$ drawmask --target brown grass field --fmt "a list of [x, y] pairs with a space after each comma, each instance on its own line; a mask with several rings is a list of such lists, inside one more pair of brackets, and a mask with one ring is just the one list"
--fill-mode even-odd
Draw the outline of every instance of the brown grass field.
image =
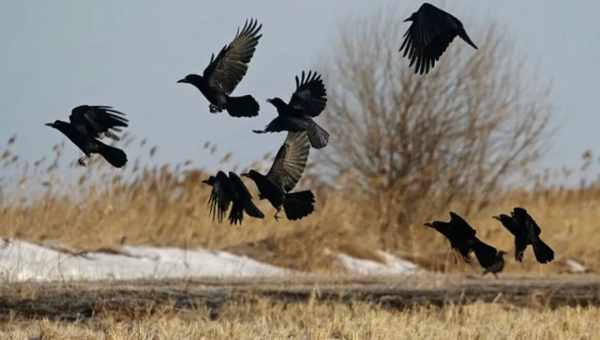
[[316, 339], [487, 339], [526, 339], [537, 340], [596, 339], [600, 328], [597, 321], [600, 316], [600, 308], [564, 307], [551, 310], [524, 308], [517, 309], [500, 304], [474, 304], [466, 306], [448, 306], [440, 309], [432, 307], [417, 307], [400, 312], [362, 303], [358, 303], [351, 306], [338, 303], [312, 303], [304, 305], [283, 305], [262, 301], [251, 305], [231, 305], [226, 307], [218, 320], [211, 320], [206, 311], [200, 310], [181, 312], [166, 309], [160, 314], [137, 317], [133, 320], [123, 320], [115, 316], [103, 316], [93, 320], [78, 322], [66, 322], [43, 320], [22, 322], [16, 321], [0, 325], [0, 338], [8, 339]]
[[403, 277], [366, 279], [294, 278], [279, 281], [245, 280], [226, 282], [217, 280], [179, 281], [84, 282], [40, 284], [26, 283], [1, 286], [0, 311], [0, 338], [19, 339], [296, 339], [436, 339], [440, 338], [491, 339], [594, 339], [599, 329], [600, 282], [596, 276], [555, 276], [546, 279], [519, 277], [491, 280], [453, 275], [422, 274]]

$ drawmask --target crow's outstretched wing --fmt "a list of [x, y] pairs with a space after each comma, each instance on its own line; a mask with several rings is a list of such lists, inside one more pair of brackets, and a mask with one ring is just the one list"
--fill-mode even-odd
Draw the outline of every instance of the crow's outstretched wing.
[[233, 199], [232, 187], [230, 181], [225, 173], [220, 170], [215, 177], [212, 186], [213, 187], [209, 199], [210, 213], [213, 219], [221, 223]]
[[252, 196], [239, 176], [233, 172], [229, 172], [229, 177], [234, 193], [234, 197], [232, 209], [229, 218], [231, 224], [241, 224], [243, 217], [244, 210], [249, 215], [256, 218], [264, 218], [264, 214], [256, 207], [252, 201]]
[[313, 117], [317, 116], [325, 109], [327, 101], [327, 96], [325, 87], [321, 77], [317, 72], [309, 71], [307, 75], [303, 70], [299, 79], [298, 75], [295, 77], [296, 85], [296, 89], [291, 98], [289, 104], [293, 111], [303, 115], [307, 115]]
[[116, 133], [120, 132], [122, 127], [128, 127], [128, 121], [125, 117], [125, 114], [116, 110], [109, 106], [98, 106], [82, 105], [74, 108], [69, 118], [73, 126], [81, 132], [93, 138], [101, 138], [105, 136], [115, 140], [120, 140]]
[[510, 233], [516, 237], [518, 236], [522, 236], [523, 234], [524, 229], [521, 229], [521, 226], [516, 222], [514, 218], [510, 216], [505, 214], [502, 214], [498, 216], [494, 216], [495, 219], [501, 222], [501, 223]]
[[247, 72], [248, 65], [254, 53], [259, 40], [262, 35], [258, 33], [262, 27], [256, 20], [251, 19], [245, 22], [243, 28], [238, 30], [234, 39], [229, 45], [224, 46], [216, 57], [212, 54], [211, 61], [202, 74], [207, 80], [211, 87], [219, 89], [229, 95], [236, 87]]
[[498, 216], [494, 216], [495, 219], [499, 220], [506, 229], [514, 236], [515, 240], [515, 260], [522, 262], [524, 254], [525, 249], [529, 243], [528, 239], [529, 239], [525, 226], [521, 224], [513, 217], [505, 214], [502, 214]]
[[475, 229], [474, 229], [460, 216], [454, 212], [450, 212], [450, 223], [453, 230], [461, 239], [469, 239], [475, 237], [476, 233]]
[[428, 72], [436, 63], [456, 36], [459, 35], [469, 44], [475, 48], [477, 48], [465, 32], [462, 23], [454, 16], [430, 4], [425, 3], [411, 17], [412, 24], [404, 35], [404, 40], [400, 48], [400, 52], [403, 52], [403, 56], [410, 58], [410, 66], [415, 65], [415, 73], [423, 74]]
[[288, 132], [287, 138], [278, 151], [272, 166], [266, 176], [270, 181], [282, 188], [286, 193], [293, 189], [300, 179], [306, 166], [310, 148], [310, 144], [306, 132]]
[[537, 236], [541, 233], [541, 229], [533, 218], [527, 211], [525, 208], [517, 207], [513, 209], [512, 217], [521, 225], [521, 227], [533, 236]]

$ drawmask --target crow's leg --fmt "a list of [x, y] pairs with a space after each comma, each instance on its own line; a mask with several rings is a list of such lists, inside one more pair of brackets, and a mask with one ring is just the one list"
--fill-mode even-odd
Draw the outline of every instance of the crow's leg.
[[87, 160], [90, 158], [86, 155], [84, 155], [84, 156], [78, 159], [78, 163], [80, 166], [84, 166], [85, 168], [86, 164], [86, 160]]
[[279, 221], [279, 214], [281, 210], [281, 208], [278, 208], [274, 216], [275, 220], [278, 221]]
[[215, 105], [211, 104], [209, 106], [209, 110], [211, 113], [215, 113], [222, 112], [222, 108], [219, 107]]

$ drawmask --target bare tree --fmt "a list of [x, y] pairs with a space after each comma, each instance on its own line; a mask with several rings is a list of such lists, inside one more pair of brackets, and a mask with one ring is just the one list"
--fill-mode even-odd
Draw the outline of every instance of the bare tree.
[[479, 31], [470, 25], [469, 29], [480, 47], [476, 52], [458, 40], [453, 43], [430, 75], [416, 76], [398, 51], [406, 27], [397, 11], [387, 11], [371, 17], [352, 20], [344, 26], [334, 47], [321, 67], [327, 81], [329, 96], [326, 112], [320, 117], [331, 134], [331, 143], [321, 155], [327, 168], [337, 175], [349, 176], [360, 185], [360, 193], [372, 199], [381, 199], [396, 222], [411, 223], [421, 208], [426, 207], [430, 213], [441, 210], [458, 201], [468, 209], [481, 206], [521, 169], [538, 160], [546, 140], [552, 108], [549, 99], [551, 86], [527, 75], [522, 58], [518, 57], [508, 36], [492, 25]]

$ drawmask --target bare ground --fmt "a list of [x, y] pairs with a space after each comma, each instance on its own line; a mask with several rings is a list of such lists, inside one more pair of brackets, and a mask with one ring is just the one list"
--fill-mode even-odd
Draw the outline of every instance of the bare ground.
[[370, 279], [301, 277], [284, 280], [262, 279], [227, 281], [216, 279], [209, 280], [72, 282], [42, 283], [19, 283], [5, 284], [0, 287], [0, 320], [46, 319], [68, 321], [83, 320], [109, 313], [123, 316], [127, 318], [158, 313], [163, 309], [188, 310], [206, 310], [212, 320], [218, 318], [220, 310], [226, 304], [251, 304], [260, 300], [286, 304], [315, 301], [328, 301], [345, 304], [364, 303], [392, 309], [402, 309], [422, 305], [432, 306], [465, 305], [476, 303], [498, 303], [529, 307], [554, 308], [565, 306], [600, 306], [600, 275], [561, 275], [543, 278], [537, 277], [508, 276], [498, 279], [452, 275], [418, 274], [410, 276], [386, 277]]

